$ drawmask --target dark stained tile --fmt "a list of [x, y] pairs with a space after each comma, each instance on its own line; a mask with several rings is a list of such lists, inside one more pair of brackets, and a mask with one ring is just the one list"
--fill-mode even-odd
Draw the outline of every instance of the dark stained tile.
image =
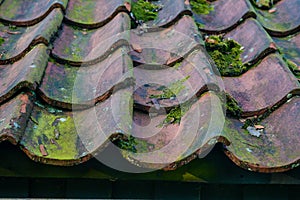
[[280, 49], [283, 54], [284, 57], [289, 60], [293, 62], [297, 65], [299, 70], [300, 70], [300, 33], [297, 33], [297, 34], [282, 38], [273, 37], [273, 39]]
[[[94, 105], [95, 102], [102, 101], [110, 96], [113, 90], [131, 83], [133, 84], [132, 62], [129, 56], [123, 53], [127, 49], [123, 47], [110, 54], [106, 59], [93, 65], [77, 67], [65, 65], [61, 65], [57, 63], [49, 62], [45, 74], [44, 78], [39, 89], [42, 93], [42, 96], [45, 101], [54, 106], [58, 106], [63, 108], [72, 109], [72, 105], [81, 106]], [[81, 91], [76, 95], [74, 94], [74, 90]]]
[[12, 144], [17, 144], [22, 136], [22, 134], [26, 127], [26, 123], [29, 115], [30, 115], [32, 107], [31, 94], [23, 93], [3, 104], [1, 104], [0, 109], [0, 141], [9, 140]]
[[[134, 68], [134, 74], [136, 81], [134, 97], [134, 101], [136, 105], [140, 109], [148, 111], [152, 107], [172, 107], [177, 106], [193, 98], [199, 97], [203, 92], [210, 90], [223, 90], [223, 88], [219, 88], [222, 81], [219, 76], [214, 75], [209, 61], [206, 54], [204, 52], [204, 48], [193, 52], [182, 62], [173, 67], [163, 67], [156, 69], [142, 65]], [[166, 95], [164, 91], [167, 88], [172, 91], [174, 95], [173, 97], [159, 97], [151, 98], [156, 95]], [[156, 103], [152, 102], [156, 99]]]
[[195, 21], [203, 25], [200, 29], [205, 32], [215, 33], [216, 32], [224, 32], [228, 31], [232, 29], [236, 26], [243, 20], [250, 17], [255, 17], [254, 9], [253, 8], [249, 1], [243, 0], [217, 0], [219, 1], [215, 1], [211, 4], [214, 6], [214, 11], [212, 11], [207, 15], [198, 15], [194, 13]]
[[77, 65], [81, 65], [83, 63], [94, 63], [102, 60], [106, 57], [112, 52], [120, 46], [128, 43], [129, 39], [129, 32], [126, 31], [130, 29], [130, 20], [127, 14], [123, 13], [119, 13], [116, 17], [113, 18], [111, 22], [102, 27], [98, 29], [90, 30], [76, 28], [68, 25], [63, 25], [62, 30], [58, 38], [54, 41], [53, 45], [54, 47], [52, 53], [54, 57], [58, 60], [62, 62], [67, 62], [71, 64]]
[[132, 125], [131, 110], [132, 105], [130, 99], [132, 89], [126, 88], [117, 91], [108, 99], [89, 109], [78, 111], [68, 112], [56, 109], [47, 105], [36, 103], [24, 134], [20, 143], [24, 152], [32, 159], [39, 162], [56, 165], [63, 165], [65, 166], [77, 164], [87, 161], [90, 157], [104, 148], [112, 135], [115, 134], [130, 133], [130, 126]]
[[159, 115], [147, 114], [137, 111], [134, 112], [134, 116], [133, 133], [135, 137], [142, 141], [135, 146], [138, 153], [132, 153], [128, 152], [126, 158], [130, 161], [142, 166], [149, 168], [159, 168], [163, 167], [166, 169], [171, 170], [187, 163], [198, 156], [203, 157], [209, 152], [208, 149], [212, 148], [216, 142], [222, 140], [220, 138], [224, 120], [225, 120], [221, 104], [218, 97], [212, 93], [205, 93], [194, 104], [190, 105], [191, 107], [183, 116], [180, 124], [175, 124], [161, 125], [167, 115]]
[[50, 41], [51, 37], [54, 35], [61, 23], [63, 16], [61, 10], [57, 8], [52, 11], [45, 19], [36, 25], [25, 28], [21, 27], [13, 28], [14, 30], [10, 30], [10, 26], [0, 26], [0, 36], [4, 39], [4, 43], [0, 47], [0, 64], [3, 64], [16, 61], [22, 57], [35, 45], [39, 43], [43, 43], [47, 45]]
[[32, 49], [25, 57], [18, 61], [12, 64], [6, 65], [0, 65], [0, 83], [1, 81], [0, 90], [0, 103], [6, 100], [12, 96], [23, 88], [26, 88], [34, 91], [40, 82], [42, 78], [47, 63], [48, 57], [46, 50], [47, 47], [43, 44], [39, 44]]
[[9, 24], [26, 26], [33, 25], [41, 21], [48, 16], [51, 11], [56, 8], [60, 8], [64, 9], [65, 8], [68, 1], [69, 0], [41, 0], [37, 1], [33, 0], [6, 0], [1, 4], [0, 9], [0, 21]]
[[300, 140], [299, 135], [300, 125], [299, 121], [300, 97], [294, 97], [275, 111], [268, 117], [264, 120], [261, 121], [261, 125], [265, 127], [262, 134], [258, 137], [252, 136], [245, 130], [241, 129], [241, 122], [234, 121], [227, 123], [226, 136], [230, 141], [231, 143], [228, 147], [227, 155], [237, 164], [242, 167], [247, 169], [262, 172], [278, 172], [287, 170], [298, 166], [300, 151], [299, 145]]
[[158, 2], [161, 4], [162, 8], [158, 13], [158, 17], [154, 21], [149, 23], [150, 26], [158, 27], [156, 26], [163, 27], [167, 27], [177, 22], [182, 17], [185, 15], [192, 15], [192, 13], [189, 6], [185, 4], [185, 1], [181, 0], [162, 0]]
[[186, 55], [197, 47], [202, 41], [198, 30], [193, 20], [190, 16], [183, 16], [177, 23], [170, 27], [165, 29], [160, 29], [157, 31], [152, 31], [146, 32], [141, 34], [138, 30], [133, 30], [131, 35], [131, 39], [132, 51], [130, 54], [134, 62], [143, 64], [145, 63], [150, 64], [167, 65], [174, 64], [177, 60]]
[[103, 1], [95, 0], [86, 1], [84, 0], [69, 0], [67, 9], [66, 10], [65, 20], [69, 23], [73, 24], [77, 26], [88, 28], [100, 27], [107, 23], [111, 20], [121, 11], [126, 11], [124, 4], [125, 0], [101, 0]]
[[265, 109], [273, 107], [275, 105], [285, 98], [288, 94], [294, 92], [299, 93], [300, 86], [297, 80], [285, 64], [278, 54], [271, 54], [261, 61], [262, 62], [241, 76], [236, 78], [232, 77], [224, 77], [225, 90], [233, 97], [237, 100], [243, 111], [243, 115], [246, 116], [257, 115], [264, 111]]
[[257, 9], [258, 16], [257, 14], [258, 19], [260, 22], [271, 35], [276, 36], [286, 36], [293, 33], [297, 32], [300, 28], [300, 12], [299, 14], [300, 1], [296, 0], [281, 0], [275, 5], [276, 11], [271, 13], [267, 11]]
[[241, 54], [243, 63], [250, 64], [248, 65], [254, 64], [261, 58], [265, 55], [271, 52], [276, 50], [276, 46], [275, 46], [273, 41], [267, 33], [259, 23], [254, 19], [250, 18], [233, 30], [225, 35], [226, 38], [231, 38], [235, 40], [239, 43], [244, 47], [244, 51], [242, 55]]

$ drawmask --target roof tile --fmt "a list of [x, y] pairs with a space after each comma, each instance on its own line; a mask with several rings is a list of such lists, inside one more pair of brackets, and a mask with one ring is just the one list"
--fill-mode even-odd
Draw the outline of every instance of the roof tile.
[[45, 69], [48, 57], [46, 50], [46, 46], [42, 44], [39, 44], [32, 49], [24, 58], [12, 64], [6, 65], [0, 65], [0, 79], [1, 83], [0, 90], [0, 103], [6, 100], [12, 96], [17, 92], [19, 92], [22, 88], [26, 88], [34, 91], [40, 82]]
[[260, 22], [272, 36], [286, 36], [293, 33], [297, 32], [300, 28], [300, 15], [299, 13], [300, 1], [296, 0], [280, 0], [275, 6], [276, 8], [276, 12], [271, 13], [267, 11], [257, 9], [258, 17], [258, 19]]
[[[126, 48], [119, 48], [104, 60], [93, 65], [77, 67], [62, 65], [57, 63], [49, 62], [45, 74], [44, 78], [39, 89], [41, 90], [43, 99], [50, 104], [64, 108], [72, 109], [72, 105], [81, 106], [85, 107], [86, 106], [95, 104], [95, 102], [102, 101], [109, 97], [113, 90], [115, 90], [122, 85], [126, 85], [129, 81], [133, 82], [132, 66], [132, 62], [127, 54], [122, 53]], [[72, 91], [76, 89], [82, 91], [76, 96]]]
[[230, 32], [226, 34], [225, 35], [226, 38], [231, 38], [235, 40], [239, 43], [244, 47], [244, 51], [241, 56], [242, 56], [242, 62], [248, 64], [248, 65], [255, 64], [259, 59], [263, 57], [267, 54], [276, 50], [276, 47], [271, 44], [275, 44], [271, 38], [259, 23], [254, 19], [250, 18], [250, 19], [245, 20], [245, 22]]
[[[212, 3], [214, 7], [214, 10], [212, 11], [207, 15], [199, 15], [194, 13], [195, 21], [203, 25], [200, 29], [205, 32], [217, 33], [220, 32], [225, 32], [234, 28], [235, 27], [243, 20], [250, 17], [255, 17], [255, 15], [254, 10], [252, 6], [248, 1], [244, 0], [220, 0], [216, 1], [213, 1]], [[237, 9], [232, 9], [234, 8], [239, 8]]]
[[[251, 116], [260, 114], [268, 108], [272, 107], [281, 101], [290, 93], [294, 92], [299, 93], [300, 85], [294, 75], [290, 71], [278, 54], [272, 54], [263, 59], [261, 63], [246, 73], [239, 77], [234, 78], [230, 77], [226, 77], [222, 80], [224, 80], [225, 90], [232, 96], [236, 99], [238, 103], [241, 107], [243, 111], [243, 116]], [[270, 95], [270, 91], [272, 91], [272, 95]]]
[[3, 22], [7, 24], [17, 25], [24, 26], [28, 26], [33, 25], [41, 21], [48, 16], [51, 11], [56, 8], [60, 8], [64, 10], [67, 4], [68, 0], [41, 0], [37, 1], [33, 0], [6, 0], [1, 4], [0, 11], [0, 22]]
[[65, 18], [66, 22], [73, 24], [80, 27], [87, 28], [93, 28], [100, 27], [104, 25], [114, 18], [120, 11], [126, 11], [124, 4], [125, 0], [101, 0], [103, 1], [93, 0], [88, 1], [80, 0], [69, 0], [68, 6], [66, 12]]
[[43, 43], [47, 45], [50, 41], [51, 37], [55, 34], [62, 21], [63, 17], [62, 13], [60, 9], [54, 9], [43, 21], [33, 26], [25, 28], [21, 27], [17, 27], [16, 30], [10, 30], [10, 26], [0, 26], [0, 36], [4, 39], [4, 43], [0, 47], [0, 64], [3, 64], [15, 61], [21, 58], [34, 46], [39, 43]]
[[300, 140], [299, 135], [300, 126], [299, 119], [300, 99], [299, 97], [295, 97], [276, 110], [268, 117], [260, 123], [265, 127], [260, 137], [256, 137], [251, 135], [244, 130], [240, 128], [241, 126], [240, 122], [236, 121], [228, 123], [228, 128], [225, 136], [230, 140], [231, 144], [227, 147], [228, 151], [226, 152], [233, 161], [239, 165], [249, 170], [264, 172], [269, 172], [271, 171], [276, 172], [285, 171], [294, 167], [299, 160], [300, 151], [299, 144]]
[[123, 13], [119, 13], [111, 22], [98, 29], [92, 30], [81, 29], [64, 24], [62, 27], [62, 30], [59, 36], [54, 42], [53, 46], [54, 46], [52, 53], [55, 58], [62, 63], [67, 62], [74, 65], [80, 65], [83, 63], [93, 63], [98, 62], [102, 60], [121, 45], [128, 44], [129, 36], [129, 32], [125, 32], [130, 29], [130, 20], [127, 14]]

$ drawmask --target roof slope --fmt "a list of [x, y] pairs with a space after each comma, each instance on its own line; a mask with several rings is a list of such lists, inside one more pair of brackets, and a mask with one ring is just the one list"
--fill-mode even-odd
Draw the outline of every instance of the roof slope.
[[[300, 100], [299, 96], [300, 88], [299, 80], [296, 76], [300, 69], [300, 15], [298, 11], [300, 0], [281, 0], [274, 5], [271, 10], [256, 5], [254, 1], [246, 0], [221, 0], [213, 1], [214, 10], [204, 16], [192, 12], [189, 1], [177, 0], [163, 0], [156, 2], [163, 6], [158, 12], [158, 18], [134, 30], [130, 29], [131, 18], [123, 0], [83, 1], [79, 0], [59, 1], [53, 0], [29, 1], [5, 0], [0, 3], [0, 38], [4, 41], [0, 46], [0, 141], [8, 140], [17, 145], [32, 159], [44, 163], [58, 165], [72, 165], [81, 163], [98, 154], [109, 145], [110, 141], [115, 141], [121, 138], [128, 140], [130, 134], [135, 140], [133, 152], [121, 150], [125, 158], [140, 167], [174, 169], [198, 157], [204, 157], [217, 142], [222, 142], [227, 156], [238, 165], [246, 169], [262, 172], [276, 172], [288, 170], [299, 165], [300, 157]], [[217, 74], [215, 65], [205, 50], [203, 36], [209, 34], [224, 34], [224, 38], [232, 38], [240, 43], [244, 48], [241, 60], [249, 69], [239, 77], [223, 77]], [[221, 96], [227, 94], [235, 99], [242, 110], [241, 118], [226, 117]], [[253, 129], [250, 132], [241, 127], [250, 120], [262, 130]], [[183, 118], [165, 118], [172, 112], [178, 112]], [[171, 96], [167, 94], [166, 86], [174, 90]], [[202, 24], [200, 31], [195, 22]], [[290, 64], [294, 65], [294, 70], [288, 69]]]

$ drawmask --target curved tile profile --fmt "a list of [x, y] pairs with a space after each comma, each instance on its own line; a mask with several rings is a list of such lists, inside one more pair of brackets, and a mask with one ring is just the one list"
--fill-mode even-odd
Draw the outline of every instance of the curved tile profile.
[[38, 0], [40, 1], [32, 0], [6, 0], [1, 4], [0, 9], [0, 21], [7, 24], [22, 26], [30, 26], [40, 22], [41, 21], [48, 16], [51, 11], [56, 8], [60, 8], [64, 10], [68, 1], [69, 0]]
[[165, 28], [177, 22], [181, 18], [185, 15], [189, 15], [192, 16], [192, 13], [189, 6], [185, 4], [186, 3], [182, 0], [161, 0], [160, 3], [162, 5], [162, 9], [158, 12], [158, 17], [153, 22], [147, 23], [152, 27], [163, 27]]
[[0, 106], [0, 142], [3, 141], [7, 140], [11, 142], [13, 144], [17, 144], [22, 136], [23, 133], [26, 127], [28, 118], [31, 112], [33, 105], [31, 98], [32, 95], [27, 93], [22, 93], [15, 97], [9, 101], [1, 105]]
[[195, 21], [203, 25], [199, 30], [210, 33], [215, 33], [226, 32], [231, 30], [237, 26], [241, 21], [251, 17], [255, 17], [254, 9], [253, 8], [249, 1], [245, 0], [218, 0], [218, 1], [211, 2], [215, 9], [207, 15], [198, 15], [194, 13]]
[[4, 39], [4, 43], [0, 47], [0, 64], [5, 64], [10, 63], [22, 58], [32, 47], [39, 43], [43, 43], [47, 45], [50, 41], [51, 37], [55, 34], [62, 21], [63, 17], [62, 13], [60, 9], [54, 9], [45, 19], [36, 25], [25, 28], [21, 27], [17, 27], [11, 28], [8, 26], [0, 26], [0, 36]]
[[25, 57], [18, 61], [12, 64], [6, 65], [0, 65], [0, 80], [1, 84], [0, 87], [0, 103], [6, 100], [12, 96], [22, 88], [27, 88], [33, 90], [37, 87], [41, 80], [47, 64], [48, 56], [47, 51], [46, 53], [47, 47], [43, 44], [39, 44], [32, 49], [29, 53], [25, 55]]
[[52, 53], [56, 60], [63, 63], [67, 62], [73, 65], [80, 65], [83, 63], [87, 63], [91, 64], [94, 63], [99, 62], [104, 59], [116, 49], [120, 46], [128, 44], [129, 38], [129, 32], [126, 30], [130, 30], [130, 19], [126, 13], [120, 13], [109, 22], [109, 23], [102, 27], [98, 29], [92, 30], [80, 29], [67, 25], [63, 25], [62, 30], [58, 38], [54, 41]]
[[300, 139], [299, 135], [300, 125], [299, 121], [300, 117], [300, 97], [295, 97], [276, 110], [268, 117], [260, 122], [264, 128], [262, 134], [258, 137], [250, 135], [246, 130], [242, 130], [240, 122], [236, 121], [228, 122], [226, 130], [226, 137], [230, 140], [231, 144], [227, 147], [226, 154], [238, 165], [249, 170], [261, 172], [282, 172], [299, 166], [300, 158], [300, 149], [299, 145]]
[[281, 38], [273, 37], [273, 39], [278, 46], [282, 52], [285, 58], [292, 61], [297, 65], [299, 70], [300, 70], [300, 33], [298, 33], [296, 34], [285, 38]]
[[192, 51], [196, 49], [199, 45], [203, 43], [196, 25], [195, 24], [193, 19], [189, 16], [183, 16], [177, 23], [170, 27], [165, 29], [159, 29], [154, 31], [146, 32], [141, 34], [138, 30], [134, 30], [131, 32], [131, 36], [130, 40], [132, 48], [130, 55], [134, 62], [141, 64], [169, 65], [176, 63], [178, 60], [187, 55]]
[[[88, 66], [74, 67], [65, 65], [61, 65], [57, 63], [49, 62], [45, 74], [44, 78], [39, 89], [42, 93], [41, 96], [46, 102], [52, 105], [68, 109], [72, 109], [72, 105], [79, 107], [93, 106], [98, 102], [106, 99], [116, 90], [120, 87], [123, 87], [127, 84], [133, 84], [132, 62], [130, 58], [127, 54], [123, 54], [124, 48], [120, 48], [114, 52], [107, 58], [101, 62]], [[75, 96], [74, 90], [78, 91]]]
[[194, 154], [200, 153], [198, 155], [203, 157], [210, 151], [204, 151], [212, 148], [217, 142], [221, 140], [221, 134], [225, 118], [219, 98], [212, 93], [204, 93], [197, 102], [196, 101], [182, 118], [180, 124], [172, 124], [161, 126], [160, 125], [167, 115], [152, 115], [136, 111], [134, 116], [133, 135], [137, 140], [136, 153], [130, 152], [123, 152], [123, 155], [131, 162], [136, 165], [148, 168], [153, 168], [170, 170], [188, 162], [195, 158]]
[[[299, 94], [300, 85], [297, 80], [294, 76], [290, 71], [278, 54], [272, 54], [263, 59], [261, 63], [257, 66], [253, 68], [246, 73], [239, 77], [224, 77], [225, 90], [233, 97], [234, 97], [243, 110], [243, 116], [252, 116], [260, 114], [266, 110], [281, 102], [289, 93], [295, 92]], [[270, 91], [272, 91], [272, 95], [270, 95]]]
[[237, 27], [233, 30], [226, 34], [225, 35], [224, 37], [234, 39], [244, 47], [244, 51], [242, 55], [241, 55], [243, 63], [246, 64], [250, 65], [255, 64], [255, 63], [266, 55], [272, 52], [276, 51], [276, 47], [272, 39], [258, 22], [254, 19], [250, 18], [251, 19], [248, 19], [242, 24]]
[[[149, 65], [134, 67], [134, 75], [136, 79], [134, 98], [135, 106], [142, 110], [148, 111], [153, 107], [159, 107], [168, 108], [177, 106], [187, 101], [200, 96], [203, 92], [211, 90], [223, 90], [222, 86], [223, 86], [221, 78], [213, 74], [213, 70], [207, 56], [204, 52], [204, 48], [200, 50], [196, 50], [175, 67], [163, 67], [155, 69]], [[172, 91], [174, 95], [173, 97], [168, 96], [166, 97], [152, 97], [155, 96], [163, 96], [166, 88]]]
[[87, 161], [89, 159], [104, 148], [109, 141], [109, 138], [114, 134], [130, 132], [129, 123], [131, 126], [132, 122], [130, 111], [130, 94], [132, 93], [131, 89], [126, 88], [118, 91], [113, 96], [90, 109], [80, 111], [66, 112], [49, 107], [35, 106], [24, 134], [20, 142], [23, 150], [30, 158], [36, 161], [48, 164], [65, 166], [77, 164]]
[[278, 36], [283, 37], [294, 33], [300, 30], [300, 16], [299, 12], [300, 2], [299, 0], [280, 0], [276, 5], [276, 11], [274, 12], [270, 12], [257, 9], [257, 16], [259, 21], [269, 33], [273, 36]]
[[69, 0], [67, 10], [66, 8], [65, 22], [84, 28], [93, 28], [100, 27], [104, 25], [114, 18], [118, 13], [122, 11], [126, 12], [127, 11], [124, 5], [125, 0], [92, 0], [88, 1], [84, 0]]

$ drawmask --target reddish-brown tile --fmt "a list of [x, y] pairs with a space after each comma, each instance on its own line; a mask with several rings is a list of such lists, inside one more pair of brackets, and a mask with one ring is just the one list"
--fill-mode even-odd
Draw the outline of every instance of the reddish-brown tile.
[[109, 23], [102, 27], [98, 29], [92, 30], [80, 29], [72, 27], [73, 26], [63, 25], [62, 30], [58, 38], [54, 42], [54, 47], [52, 53], [54, 57], [58, 60], [62, 62], [66, 61], [74, 65], [80, 65], [83, 63], [94, 63], [102, 60], [106, 58], [112, 52], [120, 46], [128, 43], [129, 39], [129, 32], [126, 31], [130, 29], [130, 19], [126, 13], [120, 13], [109, 22]]
[[235, 40], [239, 43], [244, 47], [244, 51], [242, 55], [241, 54], [243, 63], [249, 64], [250, 65], [256, 63], [259, 59], [263, 57], [267, 54], [271, 52], [276, 50], [276, 48], [273, 41], [267, 33], [259, 23], [254, 19], [250, 18], [233, 30], [225, 35], [226, 38], [231, 38]]
[[146, 32], [141, 34], [138, 30], [132, 31], [131, 38], [131, 42], [133, 50], [130, 53], [133, 60], [135, 62], [143, 64], [145, 63], [150, 64], [169, 65], [176, 62], [177, 60], [186, 55], [197, 47], [201, 41], [199, 32], [193, 20], [190, 16], [183, 16], [177, 23], [170, 27], [165, 29], [161, 29], [157, 31]]
[[[124, 48], [120, 48], [114, 52], [107, 58], [101, 62], [88, 66], [75, 67], [63, 65], [56, 63], [49, 62], [45, 74], [44, 78], [40, 87], [44, 100], [50, 104], [53, 105], [65, 108], [72, 109], [72, 105], [76, 104], [77, 106], [82, 105], [93, 105], [97, 102], [108, 98], [112, 91], [117, 88], [127, 84], [131, 81], [133, 85], [132, 62], [127, 54], [123, 54]], [[73, 92], [75, 90], [81, 91], [76, 97]]]
[[149, 168], [158, 168], [163, 167], [168, 170], [173, 169], [186, 163], [197, 157], [193, 154], [199, 153], [199, 156], [205, 157], [204, 149], [212, 148], [217, 141], [220, 140], [221, 133], [224, 121], [224, 116], [221, 104], [218, 97], [211, 93], [205, 93], [198, 101], [193, 104], [189, 110], [183, 117], [180, 124], [171, 124], [163, 126], [159, 125], [165, 120], [166, 115], [159, 115], [147, 114], [136, 111], [134, 115], [133, 135], [140, 140], [136, 146], [137, 153], [131, 153], [129, 152], [126, 154], [128, 159], [136, 164]]
[[198, 15], [194, 13], [195, 21], [203, 25], [200, 29], [205, 32], [213, 32], [211, 33], [220, 32], [225, 32], [232, 29], [236, 26], [243, 20], [250, 17], [255, 17], [255, 14], [252, 6], [249, 1], [245, 0], [219, 0], [213, 2], [214, 10], [212, 11], [207, 15]]
[[116, 91], [110, 98], [87, 110], [68, 112], [64, 112], [48, 106], [36, 103], [24, 134], [20, 143], [24, 152], [32, 159], [44, 163], [56, 165], [65, 165], [63, 166], [78, 164], [87, 160], [104, 148], [114, 134], [121, 134], [130, 133], [132, 123], [131, 112], [132, 103], [130, 100], [132, 89], [127, 88]]
[[26, 93], [24, 93], [19, 95], [7, 102], [1, 105], [0, 106], [0, 141], [9, 140], [12, 144], [17, 144], [22, 136], [22, 134], [26, 127], [29, 114], [30, 115], [32, 107], [31, 95]]
[[[218, 76], [214, 76], [212, 69], [206, 54], [204, 53], [204, 49], [196, 50], [175, 67], [163, 67], [154, 69], [146, 65], [142, 65], [134, 68], [134, 75], [136, 79], [134, 98], [136, 105], [140, 109], [148, 111], [152, 107], [173, 107], [181, 104], [191, 99], [201, 95], [204, 91], [213, 90], [220, 90], [221, 82], [220, 78]], [[163, 95], [164, 93], [163, 88], [170, 88], [174, 94], [174, 97], [151, 98], [154, 95]], [[177, 90], [182, 87], [182, 90], [178, 91]], [[155, 104], [152, 100], [157, 101]]]
[[262, 172], [276, 172], [285, 171], [300, 165], [298, 164], [300, 157], [300, 150], [299, 145], [300, 139], [299, 135], [300, 125], [299, 121], [300, 117], [300, 97], [295, 97], [276, 110], [268, 117], [260, 123], [264, 128], [259, 137], [252, 136], [247, 131], [240, 128], [241, 126], [240, 122], [234, 121], [227, 124], [228, 125], [227, 129], [226, 136], [231, 142], [226, 153], [235, 163], [244, 168], [251, 170]]
[[89, 1], [81, 0], [69, 0], [67, 9], [66, 11], [65, 20], [69, 23], [85, 28], [91, 28], [100, 27], [104, 25], [114, 18], [118, 13], [122, 11], [126, 11], [124, 4], [125, 0], [93, 0]]
[[56, 8], [60, 8], [63, 9], [65, 8], [68, 1], [69, 0], [41, 0], [37, 1], [33, 0], [4, 0], [0, 7], [0, 21], [9, 24], [15, 25], [28, 26], [33, 25], [41, 21], [48, 16], [51, 11]]
[[300, 16], [299, 12], [300, 2], [299, 0], [281, 0], [275, 5], [276, 9], [276, 11], [271, 13], [267, 11], [257, 9], [258, 17], [258, 19], [260, 22], [271, 35], [278, 36], [286, 36], [293, 33], [297, 32], [300, 28]]
[[35, 45], [39, 43], [43, 43], [47, 45], [50, 41], [51, 37], [54, 35], [61, 23], [63, 16], [61, 10], [57, 8], [52, 11], [45, 19], [36, 25], [25, 28], [21, 27], [13, 28], [13, 30], [8, 26], [0, 26], [0, 37], [4, 38], [4, 43], [0, 47], [0, 64], [4, 64], [8, 63], [13, 62], [21, 58]]
[[236, 99], [238, 103], [241, 107], [243, 111], [243, 115], [246, 116], [257, 115], [264, 111], [265, 109], [270, 108], [285, 98], [288, 94], [292, 92], [296, 92], [295, 89], [299, 93], [300, 86], [297, 80], [290, 71], [278, 54], [271, 54], [265, 58], [262, 62], [241, 76], [236, 78], [232, 77], [224, 77], [225, 90], [232, 96]]
[[150, 25], [151, 26], [167, 27], [177, 22], [182, 17], [185, 15], [192, 15], [192, 13], [189, 7], [190, 6], [187, 6], [183, 0], [163, 0], [159, 1], [162, 7], [162, 8], [158, 13], [158, 17], [154, 21], [149, 23]]
[[297, 65], [298, 65], [298, 69], [300, 70], [300, 33], [284, 38], [279, 38], [273, 37], [274, 40], [279, 47], [285, 58], [286, 58], [292, 61]]
[[43, 44], [39, 44], [30, 51], [25, 57], [18, 61], [12, 64], [8, 65], [0, 65], [0, 83], [1, 81], [0, 90], [0, 103], [6, 100], [23, 88], [25, 88], [33, 90], [37, 87], [41, 80], [47, 63], [48, 57], [46, 50], [47, 47]]

